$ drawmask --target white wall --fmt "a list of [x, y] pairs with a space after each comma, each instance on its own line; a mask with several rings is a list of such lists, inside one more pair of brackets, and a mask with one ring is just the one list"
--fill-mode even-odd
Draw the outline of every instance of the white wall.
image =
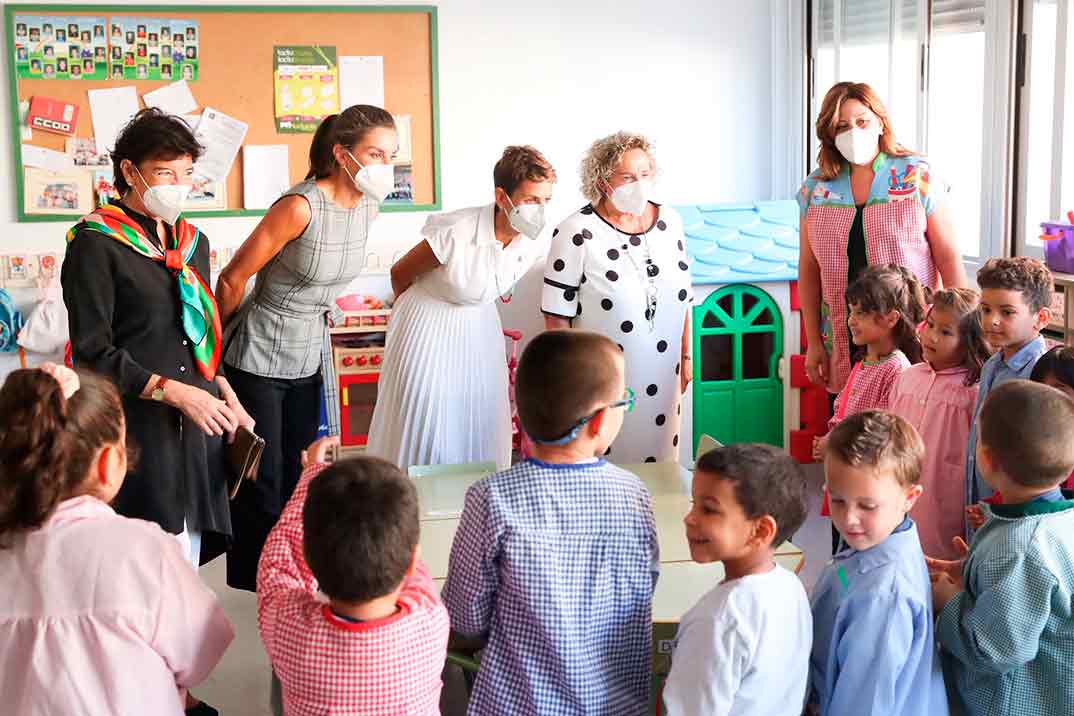
[[[767, 198], [771, 190], [772, 85], [771, 81], [773, 6], [778, 14], [785, 1], [691, 0], [658, 3], [647, 0], [546, 0], [542, 2], [443, 0], [438, 4], [443, 207], [455, 208], [491, 200], [491, 167], [507, 143], [530, 143], [542, 150], [559, 170], [560, 182], [551, 218], [558, 219], [581, 204], [576, 171], [582, 152], [593, 139], [624, 127], [643, 132], [653, 140], [663, 172], [661, 194], [672, 203]], [[66, 223], [17, 224], [13, 161], [8, 148], [11, 112], [6, 99], [0, 117], [0, 141], [5, 147], [0, 164], [0, 251], [62, 250]], [[387, 262], [395, 251], [413, 244], [423, 215], [395, 214], [382, 216], [373, 235]], [[257, 219], [207, 218], [198, 222], [216, 245], [237, 246], [245, 237]], [[0, 44], [0, 64], [5, 82], [10, 49]], [[266, 58], [266, 83], [270, 75], [270, 58]]]
[[[591, 141], [623, 127], [644, 133], [653, 141], [661, 173], [659, 197], [672, 204], [767, 199], [779, 184], [772, 178], [786, 167], [786, 146], [772, 140], [797, 130], [794, 112], [781, 111], [781, 78], [800, 69], [802, 58], [791, 46], [784, 50], [787, 23], [798, 22], [791, 10], [796, 0], [546, 0], [540, 3], [511, 0], [440, 0], [438, 10], [441, 146], [444, 209], [490, 202], [492, 195], [491, 168], [507, 143], [531, 143], [543, 151], [559, 171], [559, 184], [549, 216], [554, 223], [581, 205], [577, 164]], [[8, 148], [11, 111], [5, 98], [0, 125], [0, 253], [62, 251], [66, 223], [17, 224], [13, 160]], [[376, 223], [370, 248], [382, 267], [415, 242], [425, 214], [385, 214]], [[258, 218], [205, 218], [197, 222], [217, 247], [239, 246]], [[524, 306], [517, 297], [505, 321], [531, 334], [540, 326], [535, 306]], [[0, 75], [5, 81], [10, 49], [0, 43]], [[20, 291], [15, 297], [23, 305], [29, 294]], [[271, 60], [266, 57], [265, 78], [269, 82]], [[184, 3], [169, 4], [178, 16]], [[0, 356], [0, 374], [10, 364]]]

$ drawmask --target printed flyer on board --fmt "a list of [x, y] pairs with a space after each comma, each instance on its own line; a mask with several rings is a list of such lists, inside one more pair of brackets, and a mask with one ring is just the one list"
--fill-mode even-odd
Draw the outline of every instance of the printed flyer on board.
[[275, 46], [274, 51], [275, 118], [277, 133], [313, 133], [323, 118], [339, 111], [338, 66], [335, 47], [319, 46]]

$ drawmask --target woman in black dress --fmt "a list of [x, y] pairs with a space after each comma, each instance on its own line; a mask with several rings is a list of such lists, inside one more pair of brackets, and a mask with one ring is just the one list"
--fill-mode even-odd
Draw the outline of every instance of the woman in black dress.
[[[70, 230], [61, 281], [68, 311], [74, 362], [112, 378], [123, 397], [128, 439], [140, 448], [142, 457], [137, 468], [128, 475], [113, 504], [119, 514], [153, 521], [180, 539], [195, 566], [224, 552], [231, 533], [223, 445], [240, 425], [252, 428], [253, 424], [224, 377], [218, 374], [221, 334], [215, 299], [209, 287], [209, 244], [206, 237], [179, 216], [193, 177], [193, 163], [202, 151], [185, 121], [154, 109], [144, 109], [123, 129], [112, 152], [116, 187], [122, 198], [84, 218]], [[187, 713], [212, 714], [203, 704]]]

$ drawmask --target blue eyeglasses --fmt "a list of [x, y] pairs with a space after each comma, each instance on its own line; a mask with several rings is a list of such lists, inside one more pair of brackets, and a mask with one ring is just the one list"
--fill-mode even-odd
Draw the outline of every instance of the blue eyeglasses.
[[564, 445], [569, 443], [576, 439], [584, 426], [603, 410], [621, 407], [625, 406], [626, 412], [632, 412], [636, 401], [636, 397], [633, 389], [627, 388], [623, 399], [611, 403], [582, 418], [571, 427], [566, 434], [559, 438], [552, 440], [543, 440], [530, 437], [536, 443], [547, 445]]

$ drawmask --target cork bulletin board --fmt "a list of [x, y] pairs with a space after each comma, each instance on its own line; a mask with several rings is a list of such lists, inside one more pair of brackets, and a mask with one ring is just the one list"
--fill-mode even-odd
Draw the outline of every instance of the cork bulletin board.
[[[24, 209], [25, 187], [19, 103], [38, 95], [76, 104], [80, 109], [75, 137], [91, 138], [94, 133], [87, 90], [134, 86], [139, 96], [168, 84], [173, 80], [19, 78], [15, 61], [15, 16], [56, 16], [58, 20], [81, 16], [97, 17], [134, 16], [149, 18], [182, 18], [196, 21], [200, 32], [196, 78], [187, 81], [201, 110], [208, 106], [249, 124], [244, 145], [287, 145], [290, 184], [303, 180], [308, 168], [308, 155], [313, 133], [278, 133], [276, 127], [273, 64], [276, 45], [310, 45], [334, 47], [337, 56], [383, 56], [384, 107], [394, 115], [410, 115], [412, 203], [383, 205], [382, 211], [439, 211], [441, 202], [439, 143], [436, 7], [425, 6], [174, 6], [162, 12], [160, 5], [81, 5], [7, 4], [4, 10], [8, 57], [9, 107], [13, 129], [12, 142], [18, 193], [19, 221], [71, 221], [71, 215], [27, 213]], [[188, 212], [197, 216], [255, 216], [265, 211], [243, 209], [243, 151], [239, 152], [226, 179], [227, 208]], [[26, 144], [63, 152], [67, 138], [62, 135], [34, 129]]]

